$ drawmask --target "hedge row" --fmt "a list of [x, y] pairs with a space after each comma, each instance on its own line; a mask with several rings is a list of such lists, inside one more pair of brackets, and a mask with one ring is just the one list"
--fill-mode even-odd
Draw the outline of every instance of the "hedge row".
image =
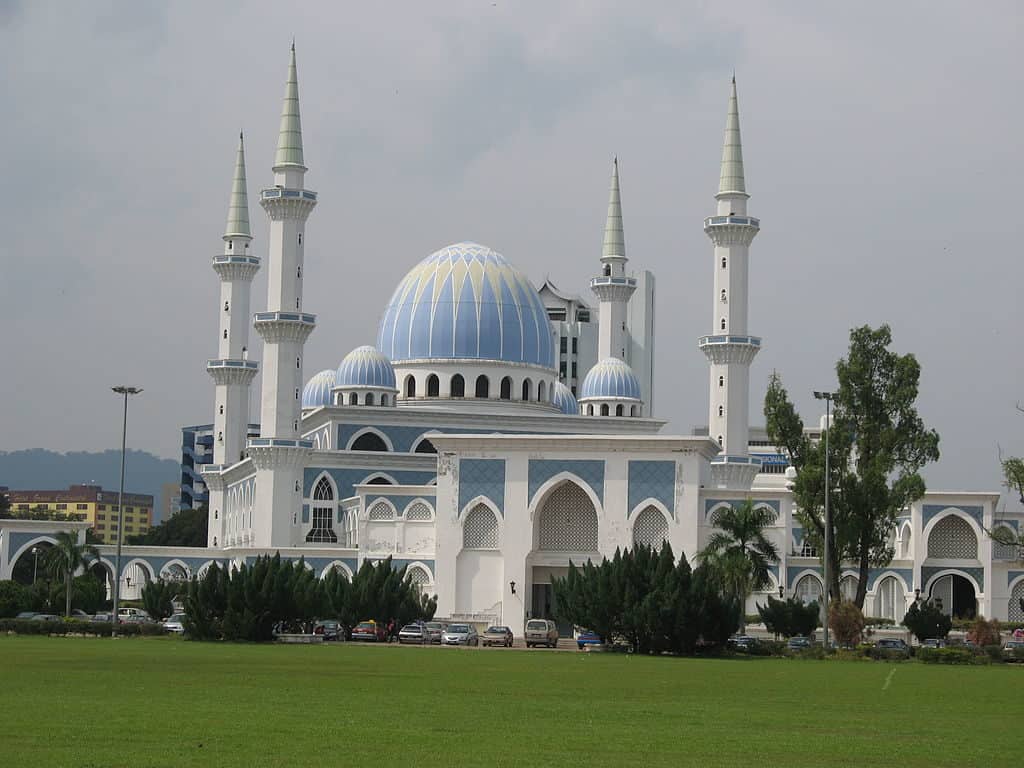
[[[27, 619], [0, 619], [0, 632], [11, 632], [21, 635], [46, 635], [51, 636], [82, 635], [108, 637], [112, 635], [112, 624], [108, 622], [80, 621], [75, 620], [43, 621]], [[118, 625], [118, 636], [156, 636], [166, 634], [166, 630], [160, 624], [133, 623]]]

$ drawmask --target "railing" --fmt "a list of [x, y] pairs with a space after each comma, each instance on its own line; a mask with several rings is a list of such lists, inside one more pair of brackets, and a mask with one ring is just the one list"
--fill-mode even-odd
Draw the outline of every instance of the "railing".
[[207, 369], [228, 368], [233, 368], [254, 370], [258, 370], [258, 362], [254, 361], [234, 359], [212, 359], [207, 361]]
[[244, 255], [242, 256], [228, 255], [221, 255], [214, 256], [213, 264], [237, 264], [260, 265], [260, 257]]
[[714, 216], [705, 218], [704, 223], [705, 228], [713, 226], [738, 225], [755, 227], [759, 228], [759, 219], [753, 217], [743, 216]]
[[261, 191], [261, 199], [303, 199], [315, 201], [318, 193], [304, 189], [300, 190], [276, 187], [276, 188], [265, 189]]
[[313, 448], [313, 441], [297, 439], [269, 438], [250, 438], [248, 441], [248, 447], [280, 447], [303, 448]]
[[635, 287], [637, 282], [636, 278], [630, 277], [600, 276], [591, 279], [590, 286], [607, 285], [622, 285]]
[[259, 312], [254, 315], [254, 322], [269, 322], [280, 321], [299, 322], [309, 324], [315, 324], [316, 318], [315, 314], [286, 312]]
[[762, 342], [761, 337], [731, 335], [712, 335], [699, 337], [699, 347], [718, 344], [742, 344], [760, 347]]

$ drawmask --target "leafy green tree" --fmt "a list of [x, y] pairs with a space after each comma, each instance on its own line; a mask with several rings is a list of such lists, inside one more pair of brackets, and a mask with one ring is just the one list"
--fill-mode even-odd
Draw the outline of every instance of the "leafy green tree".
[[160, 621], [165, 619], [173, 613], [173, 600], [177, 597], [184, 587], [183, 582], [169, 581], [159, 578], [145, 584], [142, 589], [141, 596], [144, 610], [154, 619]]
[[0, 584], [0, 618], [9, 618], [15, 616], [20, 612], [30, 610], [31, 598], [28, 588], [13, 580], [2, 580]]
[[72, 605], [90, 614], [94, 614], [103, 608], [106, 602], [106, 584], [91, 573], [87, 572], [74, 578], [72, 584]]
[[73, 578], [76, 573], [93, 561], [97, 561], [101, 558], [99, 552], [94, 545], [78, 544], [78, 535], [74, 532], [61, 532], [55, 534], [56, 544], [45, 551], [44, 566], [55, 581], [62, 581], [65, 586], [65, 617], [70, 615], [72, 604]]
[[208, 525], [208, 508], [205, 504], [196, 509], [185, 509], [177, 511], [168, 518], [142, 534], [127, 537], [128, 543], [134, 545], [207, 547]]
[[833, 632], [836, 641], [842, 645], [849, 646], [860, 642], [865, 624], [863, 613], [852, 601], [840, 600], [829, 604], [829, 625]]
[[784, 600], [778, 600], [768, 596], [766, 605], [757, 604], [758, 613], [765, 625], [766, 629], [774, 634], [785, 637], [802, 636], [808, 636], [820, 625], [820, 608], [817, 602], [806, 604], [796, 598], [791, 598]]
[[830, 596], [839, 599], [839, 562], [854, 562], [858, 570], [858, 586], [853, 603], [862, 611], [867, 588], [869, 569], [887, 564], [893, 556], [889, 541], [899, 511], [925, 494], [925, 484], [919, 469], [939, 458], [939, 435], [925, 426], [916, 408], [921, 367], [913, 354], [900, 355], [888, 349], [892, 341], [890, 328], [884, 324], [877, 329], [864, 326], [851, 330], [848, 355], [835, 366], [839, 383], [834, 403], [833, 419], [828, 432], [831, 498], [831, 530], [825, 531], [823, 517], [825, 482], [824, 440], [812, 441], [804, 432], [802, 420], [796, 414], [778, 375], [773, 374], [765, 401], [765, 412], [770, 439], [787, 453], [798, 474], [793, 487], [799, 518], [812, 544], [821, 547], [827, 534], [830, 543]]
[[705, 547], [698, 555], [698, 559], [708, 567], [725, 595], [743, 606], [752, 592], [762, 590], [771, 583], [770, 566], [779, 560], [777, 548], [765, 535], [765, 529], [774, 524], [778, 514], [768, 506], [755, 506], [753, 499], [749, 498], [739, 506], [720, 507], [712, 514], [711, 525], [716, 529], [708, 539]]
[[191, 639], [204, 640], [216, 639], [220, 637], [223, 619], [227, 606], [227, 585], [228, 575], [227, 570], [212, 564], [202, 576], [194, 576], [189, 583], [185, 604], [186, 620], [184, 624], [186, 633]]
[[952, 627], [952, 618], [941, 611], [933, 600], [920, 600], [913, 603], [905, 615], [902, 623], [921, 641], [929, 639], [941, 639], [947, 636]]

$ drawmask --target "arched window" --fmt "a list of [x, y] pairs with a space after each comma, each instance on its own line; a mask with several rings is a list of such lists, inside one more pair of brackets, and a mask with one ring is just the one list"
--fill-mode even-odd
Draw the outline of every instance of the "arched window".
[[624, 415], [624, 405], [619, 403], [616, 407], [616, 416], [620, 417]]
[[849, 575], [842, 578], [840, 582], [840, 595], [844, 601], [852, 602], [855, 598], [858, 587], [858, 579], [851, 575]]
[[951, 514], [939, 521], [933, 528], [928, 538], [927, 553], [929, 558], [960, 559], [978, 559], [978, 540], [970, 524], [962, 518]]
[[717, 440], [719, 447], [723, 447], [724, 443], [723, 437], [724, 436], [720, 435], [717, 438]]
[[380, 435], [374, 432], [364, 432], [352, 444], [351, 450], [364, 451], [374, 451], [385, 452], [389, 450], [387, 445]]
[[727, 258], [723, 256], [721, 262], [721, 266], [724, 270], [727, 266]]
[[1024, 621], [1024, 579], [1017, 582], [1012, 591], [1009, 603], [1008, 619], [1012, 622], [1020, 622]]
[[478, 504], [467, 513], [463, 525], [463, 547], [469, 549], [499, 549], [499, 532], [497, 520], [492, 510], [484, 504]]
[[414, 376], [408, 375], [405, 381], [405, 396], [408, 398], [415, 398], [416, 394], [416, 384]]
[[902, 557], [906, 559], [912, 558], [912, 530], [910, 525], [906, 524], [903, 529], [902, 544]]
[[821, 603], [823, 592], [821, 581], [815, 576], [807, 574], [798, 581], [794, 590], [797, 599], [801, 601], [804, 605], [814, 602]]
[[567, 481], [555, 488], [547, 497], [537, 515], [537, 550], [550, 551], [592, 552], [597, 550], [598, 542], [598, 520], [595, 508], [588, 495], [579, 485]]
[[358, 405], [358, 397], [357, 393], [353, 392], [348, 395], [348, 405]]
[[632, 406], [631, 407], [630, 416], [635, 418], [638, 414], [638, 406], [634, 405]]
[[[903, 616], [897, 617], [897, 598], [899, 583], [895, 577], [889, 576], [881, 581], [876, 589], [875, 608], [875, 616], [879, 618], [894, 620]], [[899, 609], [903, 609], [903, 603], [899, 600]]]
[[389, 521], [394, 519], [394, 511], [390, 505], [384, 501], [378, 501], [370, 507], [368, 515], [369, 520], [374, 521]]
[[418, 522], [426, 522], [433, 519], [432, 511], [429, 505], [421, 501], [417, 501], [409, 506], [405, 513], [405, 517], [407, 521]]
[[727, 301], [727, 294], [725, 289], [722, 289], [721, 294], [721, 301], [724, 303], [728, 302]]
[[506, 376], [507, 377], [502, 378], [500, 385], [500, 399], [505, 400], [511, 400], [512, 381], [511, 378]]
[[720, 405], [718, 407], [718, 416], [723, 418], [724, 414], [724, 407]]
[[600, 409], [600, 416], [609, 416], [609, 404], [601, 404]]
[[636, 517], [633, 528], [633, 541], [635, 545], [645, 545], [659, 550], [668, 535], [668, 525], [663, 513], [657, 508], [652, 505], [644, 508]]
[[538, 385], [538, 402], [547, 402], [547, 389], [546, 382], [542, 380]]
[[1011, 529], [1005, 526], [999, 526], [994, 530], [992, 553], [995, 560], [1008, 560], [1012, 561], [1018, 559], [1018, 547], [1011, 543], [1002, 543], [1011, 541], [1016, 538]]
[[592, 416], [594, 415], [594, 406], [591, 404], [587, 406], [587, 415]]
[[228, 337], [228, 332], [226, 328], [223, 332], [223, 338], [226, 340]]
[[394, 485], [387, 477], [381, 476], [376, 476], [366, 481], [366, 484], [371, 485]]
[[373, 393], [366, 393], [364, 401], [365, 405], [370, 406], [374, 405], [374, 397]]
[[603, 268], [603, 275], [606, 276], [610, 276], [611, 274], [611, 267], [609, 264], [605, 264]]
[[452, 376], [450, 383], [450, 395], [453, 397], [465, 397], [465, 382], [464, 377], [460, 374], [456, 374]]
[[332, 487], [326, 477], [321, 477], [314, 489], [312, 511], [312, 526], [305, 538], [306, 542], [313, 543], [337, 543], [338, 539], [333, 529], [334, 505], [334, 495]]
[[224, 311], [227, 312], [229, 311], [229, 302], [227, 301], [225, 301], [224, 306]]
[[726, 322], [725, 318], [722, 318], [720, 322], [720, 329], [723, 331], [727, 330], [726, 329]]
[[528, 378], [522, 382], [522, 401], [530, 401], [532, 396], [532, 381]]
[[720, 387], [724, 387], [724, 376], [719, 376], [718, 382], [718, 386]]
[[417, 591], [421, 591], [430, 585], [430, 576], [421, 566], [412, 566], [406, 573], [406, 577], [409, 582], [416, 587]]
[[427, 397], [439, 397], [439, 378], [434, 374], [430, 374], [427, 379]]
[[489, 380], [487, 376], [482, 374], [477, 377], [475, 385], [475, 397], [480, 398], [489, 398]]
[[415, 445], [414, 453], [427, 454], [436, 454], [437, 452], [436, 448], [430, 440], [426, 438], [424, 438]]
[[388, 395], [386, 394], [382, 394], [380, 398], [380, 405], [383, 406], [387, 406], [388, 404]]

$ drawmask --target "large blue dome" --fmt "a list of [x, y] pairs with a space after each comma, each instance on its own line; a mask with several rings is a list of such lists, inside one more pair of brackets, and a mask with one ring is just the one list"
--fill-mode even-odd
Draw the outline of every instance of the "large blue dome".
[[400, 282], [386, 309], [379, 328], [378, 349], [393, 362], [433, 359], [476, 359], [554, 367], [554, 346], [546, 311], [532, 283], [500, 254], [483, 245], [465, 242], [444, 247], [418, 263]]
[[587, 374], [583, 382], [580, 392], [579, 400], [594, 399], [620, 399], [641, 400], [641, 388], [639, 380], [629, 365], [617, 358], [609, 357], [598, 362]]
[[306, 384], [302, 393], [302, 408], [312, 408], [331, 405], [331, 391], [335, 383], [335, 372], [332, 368], [316, 373]]
[[578, 415], [578, 403], [570, 388], [560, 381], [556, 381], [552, 387], [553, 391], [552, 403], [565, 415]]
[[357, 348], [344, 357], [337, 370], [336, 377], [336, 386], [357, 388], [374, 387], [395, 389], [395, 374], [390, 361], [373, 346], [365, 345]]

